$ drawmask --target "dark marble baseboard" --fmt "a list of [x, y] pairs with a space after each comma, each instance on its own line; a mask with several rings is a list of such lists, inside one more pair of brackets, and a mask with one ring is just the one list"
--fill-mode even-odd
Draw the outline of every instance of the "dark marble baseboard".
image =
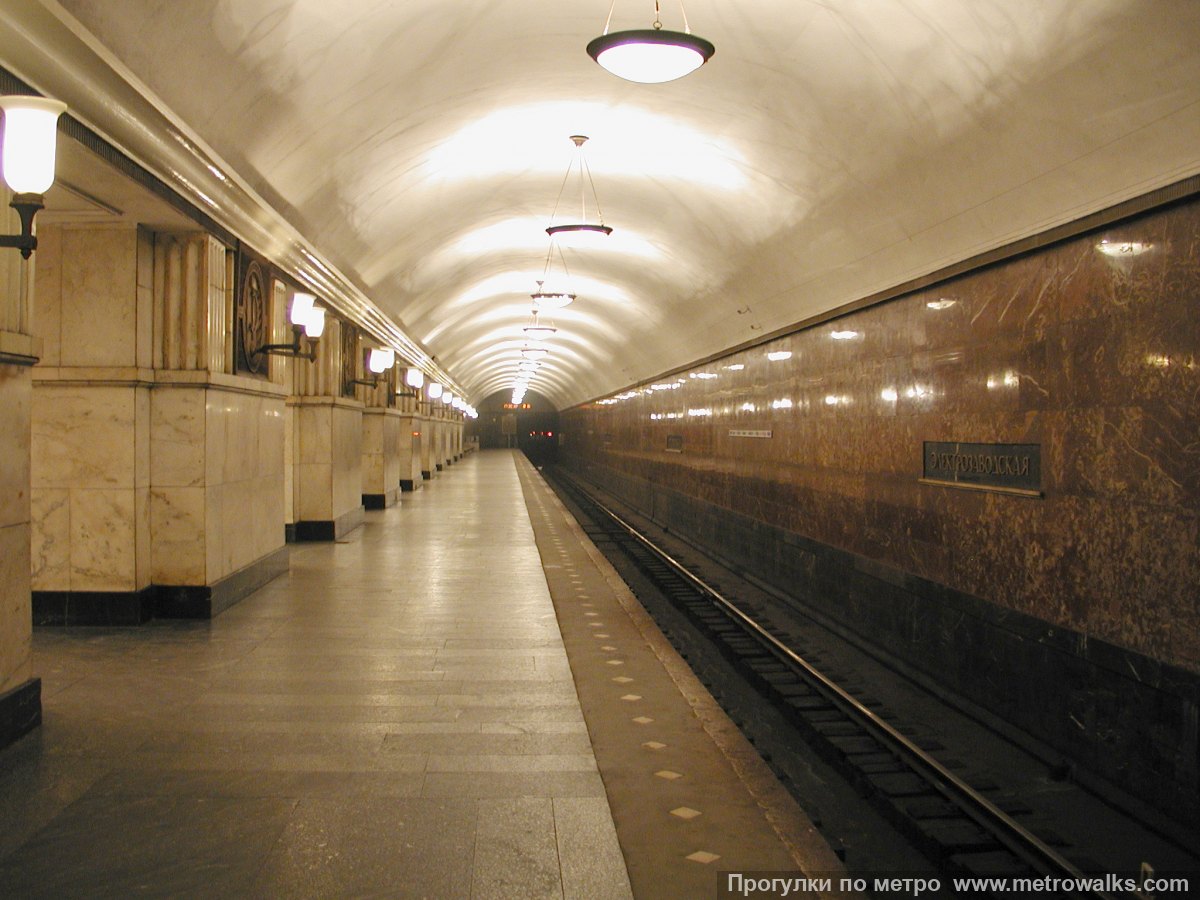
[[289, 549], [285, 546], [209, 586], [179, 586], [157, 585], [155, 596], [155, 616], [166, 618], [212, 619], [272, 580], [288, 571]]
[[122, 592], [32, 591], [32, 618], [34, 626], [123, 626], [144, 624], [154, 618], [186, 618], [211, 619], [288, 570], [289, 549], [285, 546], [210, 585], [152, 585], [139, 591]]
[[420, 483], [410, 479], [401, 479], [399, 483], [400, 490], [403, 492], [412, 492], [420, 486]]
[[149, 586], [137, 591], [33, 591], [31, 598], [33, 626], [61, 625], [117, 626], [138, 625], [150, 621], [155, 611], [155, 586]]
[[436, 465], [435, 463], [436, 470], [439, 472], [443, 471], [444, 467], [442, 463], [437, 463]]
[[41, 691], [41, 678], [33, 678], [21, 685], [0, 695], [0, 750], [13, 743], [41, 724], [42, 718]]
[[364, 520], [364, 506], [358, 506], [334, 520], [316, 521], [299, 521], [294, 524], [294, 542], [335, 541], [362, 525]]
[[400, 488], [398, 487], [385, 493], [373, 494], [363, 494], [362, 499], [363, 507], [367, 510], [382, 510], [394, 505], [398, 500]]
[[432, 472], [429, 470], [422, 470], [422, 476], [423, 480], [432, 480]]
[[988, 601], [614, 470], [589, 467], [586, 477], [736, 569], [753, 575], [797, 606], [932, 683], [942, 686], [1055, 749], [1090, 777], [1115, 786], [1187, 822], [1200, 815], [1200, 774], [1196, 752], [1200, 675]]

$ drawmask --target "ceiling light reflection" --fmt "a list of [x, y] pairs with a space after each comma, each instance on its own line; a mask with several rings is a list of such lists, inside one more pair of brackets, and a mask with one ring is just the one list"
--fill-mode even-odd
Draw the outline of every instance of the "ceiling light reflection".
[[745, 161], [740, 152], [715, 136], [675, 120], [658, 109], [652, 111], [623, 104], [555, 101], [497, 110], [472, 122], [432, 150], [420, 165], [430, 180], [448, 182], [488, 179], [501, 174], [562, 173], [565, 156], [561, 148], [563, 134], [572, 134], [582, 126], [592, 135], [604, 135], [604, 141], [588, 147], [588, 162], [593, 172], [606, 178], [623, 176], [674, 181], [735, 191], [746, 187]]

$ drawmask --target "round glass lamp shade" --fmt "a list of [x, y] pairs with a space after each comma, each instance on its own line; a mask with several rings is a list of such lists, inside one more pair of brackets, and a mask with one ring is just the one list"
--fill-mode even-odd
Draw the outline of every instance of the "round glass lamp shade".
[[593, 39], [587, 46], [587, 53], [605, 69], [621, 78], [638, 83], [663, 83], [683, 77], [703, 65], [715, 52], [715, 45], [694, 35], [662, 29], [640, 29], [609, 33]]
[[440, 398], [443, 392], [443, 386], [437, 382], [430, 382], [426, 388], [426, 392], [429, 399], [434, 400]]
[[545, 348], [533, 347], [527, 347], [521, 350], [521, 354], [525, 359], [532, 360], [540, 360], [549, 355], [549, 350]]
[[320, 338], [323, 333], [325, 326], [325, 309], [318, 307], [314, 307], [309, 312], [304, 327], [305, 335], [310, 338]]
[[405, 384], [410, 387], [417, 388], [423, 387], [424, 383], [424, 374], [421, 370], [414, 368], [410, 368], [406, 370], [405, 380]]
[[315, 297], [311, 294], [300, 292], [294, 294], [289, 314], [290, 322], [294, 325], [305, 326], [314, 308]]
[[539, 291], [530, 295], [532, 299], [539, 309], [560, 309], [568, 305], [576, 299], [576, 295], [571, 293], [560, 291]]
[[368, 367], [371, 372], [377, 374], [381, 374], [393, 366], [395, 361], [394, 350], [389, 348], [385, 349], [371, 349], [368, 358]]
[[14, 193], [44, 194], [54, 182], [57, 127], [58, 118], [66, 109], [66, 105], [58, 101], [37, 97], [11, 95], [0, 97], [0, 107], [4, 112], [2, 160], [4, 180]]

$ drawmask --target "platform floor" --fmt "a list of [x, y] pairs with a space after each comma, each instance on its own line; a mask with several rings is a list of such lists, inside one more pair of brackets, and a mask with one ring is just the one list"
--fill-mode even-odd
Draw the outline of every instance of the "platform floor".
[[161, 621], [137, 628], [38, 629], [33, 667], [43, 683], [44, 725], [0, 754], [0, 897], [202, 897], [657, 898], [718, 896], [720, 871], [836, 871], [837, 861], [522, 456], [496, 451], [470, 455], [391, 509], [367, 513], [365, 525], [339, 543], [293, 545], [289, 572], [209, 623]]

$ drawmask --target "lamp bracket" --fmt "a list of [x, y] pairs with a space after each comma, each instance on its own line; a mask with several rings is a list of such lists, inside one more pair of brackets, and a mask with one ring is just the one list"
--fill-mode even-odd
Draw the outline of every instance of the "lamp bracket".
[[17, 211], [21, 222], [21, 233], [17, 235], [0, 235], [0, 247], [8, 247], [20, 249], [23, 258], [28, 259], [33, 251], [37, 246], [37, 238], [32, 232], [33, 220], [38, 211], [44, 208], [44, 200], [43, 195], [36, 193], [18, 193], [13, 196], [10, 206]]
[[315, 362], [317, 349], [318, 339], [306, 337], [302, 326], [292, 325], [293, 341], [289, 344], [266, 344], [253, 351], [253, 355], [266, 354], [278, 355], [305, 359]]

